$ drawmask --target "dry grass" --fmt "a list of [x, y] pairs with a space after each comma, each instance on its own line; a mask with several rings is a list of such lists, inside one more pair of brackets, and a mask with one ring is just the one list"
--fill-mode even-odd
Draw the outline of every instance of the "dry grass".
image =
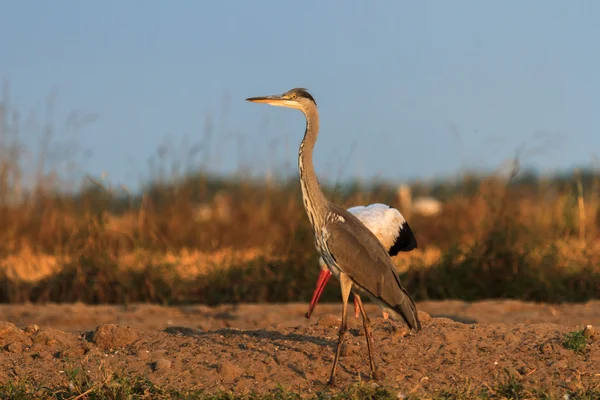
[[[229, 301], [270, 301], [301, 300], [307, 298], [317, 270], [312, 234], [302, 207], [297, 179], [275, 181], [211, 177], [201, 172], [173, 174], [169, 180], [159, 177], [137, 195], [100, 179], [88, 178], [75, 194], [60, 194], [66, 183], [60, 168], [47, 170], [44, 158], [52, 139], [46, 127], [42, 135], [42, 150], [32, 169], [20, 136], [19, 118], [0, 104], [0, 278], [4, 301], [62, 301], [82, 299], [89, 302], [148, 301], [216, 301], [209, 294], [224, 289], [230, 296], [219, 296]], [[415, 215], [403, 208], [419, 241], [419, 249], [394, 259], [407, 287], [419, 298], [457, 297], [471, 299], [499, 296], [551, 301], [578, 300], [600, 295], [600, 241], [599, 218], [600, 174], [590, 171], [544, 179], [526, 174], [516, 175], [510, 177], [465, 175], [456, 183], [412, 184], [413, 193], [437, 196], [444, 204], [440, 215], [433, 217]], [[395, 185], [377, 183], [367, 187], [356, 184], [326, 189], [331, 199], [346, 206], [379, 202], [399, 206]], [[104, 290], [106, 285], [122, 285], [135, 294], [93, 295], [90, 290]], [[285, 282], [292, 286], [284, 293], [270, 286]], [[534, 289], [522, 286], [533, 282]]]

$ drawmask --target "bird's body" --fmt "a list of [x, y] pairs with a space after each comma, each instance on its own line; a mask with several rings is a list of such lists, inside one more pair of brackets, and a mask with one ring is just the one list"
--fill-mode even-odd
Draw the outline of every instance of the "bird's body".
[[420, 325], [414, 304], [404, 289], [401, 285], [394, 266], [386, 250], [374, 234], [364, 226], [356, 216], [336, 204], [330, 203], [329, 220], [323, 228], [320, 253], [333, 276], [341, 281], [340, 275], [346, 275], [353, 283], [352, 290], [369, 297], [383, 309], [389, 310], [391, 315], [406, 322], [412, 329]]
[[[417, 248], [417, 242], [406, 220], [398, 210], [385, 204], [377, 203], [366, 206], [357, 206], [346, 209], [358, 218], [377, 238], [382, 244], [391, 258], [401, 252], [407, 252]], [[321, 271], [312, 298], [308, 311], [305, 315], [306, 319], [310, 317], [329, 279], [332, 275], [322, 257], [319, 257], [319, 264]], [[354, 298], [355, 318], [359, 316], [359, 309], [356, 297]], [[390, 311], [384, 308], [382, 311], [384, 318], [388, 318]]]
[[367, 296], [381, 307], [389, 310], [390, 314], [404, 321], [412, 328], [418, 331], [421, 327], [415, 304], [401, 284], [388, 252], [374, 234], [354, 215], [342, 207], [327, 200], [321, 190], [314, 170], [312, 156], [319, 129], [319, 117], [315, 100], [305, 89], [293, 89], [281, 95], [249, 98], [249, 101], [302, 110], [306, 118], [306, 131], [299, 150], [298, 164], [304, 207], [314, 232], [316, 247], [329, 270], [340, 282], [342, 297], [342, 321], [339, 331], [338, 342], [329, 382], [333, 384], [343, 341], [347, 330], [347, 304], [351, 290], [357, 299], [367, 340], [370, 365], [373, 378], [377, 377], [372, 351], [372, 330], [360, 296]]

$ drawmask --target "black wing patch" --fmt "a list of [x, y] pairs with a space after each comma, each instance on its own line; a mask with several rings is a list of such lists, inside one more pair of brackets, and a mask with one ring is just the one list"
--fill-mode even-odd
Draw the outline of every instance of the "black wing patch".
[[418, 247], [417, 241], [408, 223], [406, 221], [401, 224], [397, 237], [393, 245], [389, 250], [388, 253], [392, 257], [397, 255], [400, 252], [408, 252]]

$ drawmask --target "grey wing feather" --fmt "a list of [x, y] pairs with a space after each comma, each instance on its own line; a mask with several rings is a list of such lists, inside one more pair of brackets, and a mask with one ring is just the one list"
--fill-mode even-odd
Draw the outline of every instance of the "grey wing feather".
[[420, 330], [421, 326], [415, 304], [401, 284], [394, 267], [386, 251], [378, 240], [362, 223], [349, 213], [343, 213], [336, 211], [344, 217], [345, 222], [332, 222], [325, 225], [329, 235], [327, 242], [327, 248], [342, 271], [351, 278], [354, 284], [398, 314], [413, 329]]

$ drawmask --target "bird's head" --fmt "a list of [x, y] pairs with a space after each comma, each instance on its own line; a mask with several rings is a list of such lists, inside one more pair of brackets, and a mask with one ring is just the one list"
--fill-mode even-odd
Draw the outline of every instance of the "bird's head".
[[294, 88], [281, 95], [276, 95], [257, 97], [248, 98], [247, 101], [258, 103], [264, 103], [276, 106], [298, 109], [304, 112], [311, 107], [316, 107], [316, 103], [314, 99], [306, 89], [302, 88]]

